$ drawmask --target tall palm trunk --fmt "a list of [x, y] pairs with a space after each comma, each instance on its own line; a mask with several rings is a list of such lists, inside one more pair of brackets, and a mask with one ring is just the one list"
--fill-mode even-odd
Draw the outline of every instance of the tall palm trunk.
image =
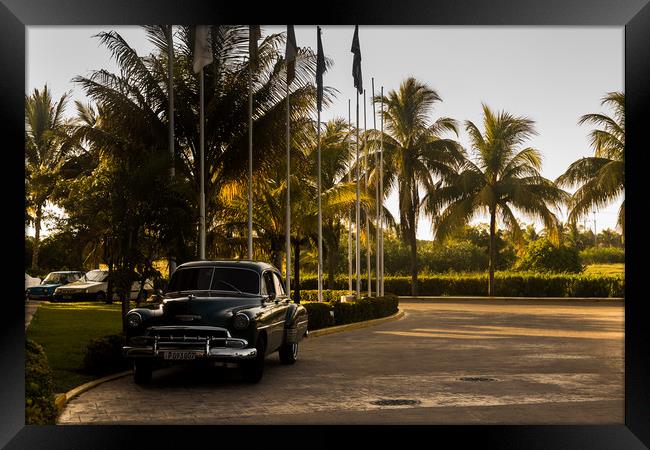
[[41, 202], [37, 207], [35, 217], [35, 224], [34, 222], [35, 233], [31, 266], [32, 271], [38, 269], [38, 261], [40, 245], [40, 237], [41, 225], [43, 213], [43, 205]]
[[496, 222], [496, 209], [490, 209], [490, 232], [489, 255], [489, 274], [488, 293], [489, 297], [494, 295], [494, 274], [496, 251], [495, 244]]
[[410, 208], [408, 213], [410, 226], [407, 231], [410, 250], [410, 260], [411, 282], [411, 296], [418, 296], [418, 275], [417, 252], [416, 223], [416, 218], [415, 207]]

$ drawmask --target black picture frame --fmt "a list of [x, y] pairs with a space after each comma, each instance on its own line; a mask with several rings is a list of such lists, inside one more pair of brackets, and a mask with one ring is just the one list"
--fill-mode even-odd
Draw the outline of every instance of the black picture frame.
[[[538, 25], [625, 26], [625, 79], [628, 158], [627, 162], [626, 212], [625, 388], [625, 424], [601, 426], [441, 426], [417, 427], [417, 431], [434, 446], [449, 446], [444, 442], [455, 442], [454, 447], [472, 442], [488, 448], [590, 449], [643, 448], [650, 445], [650, 339], [642, 294], [645, 245], [641, 212], [647, 210], [648, 198], [643, 186], [641, 168], [648, 167], [649, 134], [644, 132], [650, 112], [650, 9], [647, 0], [554, 0], [543, 2], [536, 0], [448, 1], [402, 0], [398, 2], [386, 0], [297, 4], [268, 2], [252, 5], [246, 2], [223, 2], [166, 0], [114, 1], [82, 0], [2, 0], [0, 7], [0, 49], [2, 65], [0, 113], [5, 130], [2, 148], [8, 171], [2, 178], [5, 207], [12, 217], [2, 226], [7, 231], [3, 238], [16, 246], [2, 259], [14, 262], [8, 266], [8, 280], [19, 280], [18, 265], [9, 255], [21, 255], [24, 250], [24, 231], [19, 215], [24, 209], [24, 190], [20, 190], [20, 170], [12, 171], [22, 164], [20, 148], [24, 148], [25, 36], [28, 25], [123, 25], [149, 23], [257, 23], [272, 24], [295, 23], [405, 25]], [[190, 447], [208, 438], [211, 447], [222, 443], [225, 437], [234, 443], [252, 442], [241, 427], [193, 427], [189, 433], [184, 427], [120, 426], [24, 426], [24, 351], [23, 304], [17, 300], [23, 295], [15, 283], [1, 305], [0, 321], [2, 382], [0, 388], [0, 444], [9, 448], [134, 448], [141, 442], [151, 448]], [[337, 445], [350, 439], [344, 435], [359, 428], [309, 427], [295, 439], [295, 430], [282, 427], [264, 428], [258, 439], [272, 435], [272, 447], [293, 443]], [[382, 427], [360, 427], [376, 440], [413, 433], [414, 428]]]

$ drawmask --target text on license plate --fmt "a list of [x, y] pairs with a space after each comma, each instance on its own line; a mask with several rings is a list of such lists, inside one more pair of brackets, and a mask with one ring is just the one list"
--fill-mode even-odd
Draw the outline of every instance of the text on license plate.
[[191, 360], [195, 359], [196, 355], [194, 352], [172, 351], [165, 351], [163, 355], [164, 359], [167, 360]]

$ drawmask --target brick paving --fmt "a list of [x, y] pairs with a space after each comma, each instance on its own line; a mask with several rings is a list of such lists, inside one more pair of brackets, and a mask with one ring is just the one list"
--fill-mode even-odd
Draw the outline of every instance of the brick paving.
[[[169, 367], [155, 371], [151, 386], [137, 386], [129, 376], [105, 383], [70, 401], [59, 418], [60, 424], [338, 424], [390, 423], [445, 424], [494, 423], [524, 424], [624, 424], [624, 314], [622, 302], [588, 303], [517, 301], [424, 301], [410, 300], [399, 305], [406, 313], [403, 319], [363, 329], [307, 339], [302, 342], [298, 362], [292, 366], [281, 366], [277, 354], [267, 357], [264, 379], [257, 385], [242, 382], [237, 369], [194, 366]], [[377, 406], [374, 400], [416, 400], [417, 405], [395, 406]], [[483, 381], [460, 381], [463, 377], [488, 379]]]

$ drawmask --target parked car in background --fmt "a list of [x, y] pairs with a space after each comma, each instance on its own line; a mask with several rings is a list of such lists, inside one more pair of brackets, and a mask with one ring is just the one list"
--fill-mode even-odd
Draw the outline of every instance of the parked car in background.
[[35, 286], [41, 283], [41, 279], [37, 277], [31, 277], [29, 274], [25, 273], [25, 289], [26, 289], [32, 286]]
[[26, 295], [28, 299], [44, 299], [49, 300], [53, 298], [55, 289], [60, 286], [75, 282], [84, 276], [84, 272], [78, 271], [57, 271], [49, 273], [39, 285], [30, 287], [26, 289]]
[[247, 382], [257, 382], [262, 378], [265, 357], [278, 350], [282, 364], [292, 364], [297, 360], [299, 342], [307, 334], [308, 316], [304, 306], [292, 302], [285, 292], [280, 272], [270, 264], [251, 261], [199, 261], [180, 265], [173, 274], [161, 304], [130, 310], [127, 315], [127, 341], [123, 354], [134, 361], [134, 380], [137, 384], [150, 382], [153, 368], [158, 364], [209, 361], [238, 363]]
[[[102, 301], [106, 301], [107, 297], [108, 280], [109, 270], [96, 269], [88, 272], [77, 281], [55, 289], [54, 296], [54, 301], [87, 301], [91, 300]], [[154, 289], [152, 280], [148, 279], [145, 283], [143, 291], [140, 293], [140, 282], [133, 282], [129, 297], [130, 300], [135, 300], [139, 302], [145, 301]], [[113, 300], [119, 300], [117, 294], [113, 293]]]

